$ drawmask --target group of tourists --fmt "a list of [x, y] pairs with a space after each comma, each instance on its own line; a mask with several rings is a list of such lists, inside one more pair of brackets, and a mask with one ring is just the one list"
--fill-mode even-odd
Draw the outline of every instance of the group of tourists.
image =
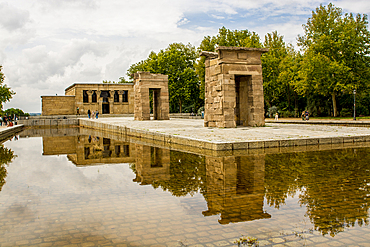
[[309, 116], [310, 116], [309, 112], [306, 110], [307, 111], [302, 111], [302, 112], [301, 116], [303, 121], [308, 121], [309, 120]]
[[[303, 121], [308, 121], [309, 119], [310, 114], [308, 114], [310, 113], [306, 110], [302, 112], [301, 116]], [[278, 113], [279, 112], [276, 112], [275, 117], [275, 121], [278, 121], [279, 116]]]
[[0, 116], [0, 126], [13, 126], [13, 122], [16, 122], [18, 118], [17, 117], [15, 114], [14, 117], [6, 115], [2, 116]]
[[91, 113], [90, 108], [87, 112], [89, 120], [90, 118], [94, 119], [94, 118], [98, 119], [99, 111], [98, 110], [96, 111], [92, 111]]
[[[95, 119], [93, 118], [98, 119], [99, 113], [99, 111], [98, 110], [94, 111], [91, 112], [90, 109], [87, 111], [88, 117], [90, 119], [92, 119], [90, 118]], [[78, 106], [76, 109], [76, 116], [79, 115], [80, 115], [80, 110]]]

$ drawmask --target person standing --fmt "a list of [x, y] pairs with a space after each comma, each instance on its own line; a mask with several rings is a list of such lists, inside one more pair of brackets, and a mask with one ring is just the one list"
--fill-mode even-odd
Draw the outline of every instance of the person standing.
[[275, 121], [278, 121], [278, 112], [276, 112], [275, 117]]
[[89, 120], [91, 116], [91, 112], [90, 109], [87, 111], [88, 116]]
[[80, 115], [79, 111], [79, 107], [77, 107], [76, 111], [76, 115]]
[[96, 119], [98, 119], [98, 113], [99, 115], [98, 109], [95, 114], [96, 114]]

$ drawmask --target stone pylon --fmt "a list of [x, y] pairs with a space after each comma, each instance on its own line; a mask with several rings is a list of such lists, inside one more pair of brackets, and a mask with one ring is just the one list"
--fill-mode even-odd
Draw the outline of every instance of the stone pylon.
[[256, 48], [234, 47], [220, 47], [216, 48], [216, 52], [201, 52], [200, 55], [206, 57], [205, 66], [205, 100], [204, 127], [221, 127], [228, 128], [235, 127], [239, 125], [246, 126], [263, 126], [265, 122], [264, 119], [264, 107], [263, 84], [261, 58], [261, 54], [268, 51], [268, 49]]

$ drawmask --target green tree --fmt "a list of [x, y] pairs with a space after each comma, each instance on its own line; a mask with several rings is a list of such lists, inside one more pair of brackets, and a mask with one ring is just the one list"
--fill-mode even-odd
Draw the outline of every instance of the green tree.
[[362, 172], [369, 169], [369, 148], [357, 148], [353, 149], [330, 150], [311, 152], [301, 152], [282, 154], [282, 153], [266, 155], [265, 162], [265, 196], [268, 204], [277, 208], [284, 204], [289, 196], [293, 197], [299, 190], [299, 201], [302, 206], [306, 206], [307, 210], [306, 214], [309, 218], [315, 229], [319, 231], [324, 235], [329, 234], [333, 236], [347, 228], [356, 225], [368, 225], [368, 218], [369, 206], [367, 200], [370, 187], [368, 183], [369, 179], [369, 174]]
[[170, 180], [161, 180], [153, 181], [152, 186], [155, 188], [161, 187], [165, 191], [169, 191], [172, 195], [180, 197], [180, 196], [193, 195], [199, 191], [203, 191], [205, 188], [206, 174], [205, 157], [193, 154], [176, 151], [171, 151], [170, 156]]
[[132, 83], [132, 81], [127, 81], [124, 77], [120, 77], [119, 80], [120, 81], [115, 82], [117, 81], [113, 81], [103, 80], [103, 83], [108, 83], [119, 84], [128, 83]]
[[4, 147], [1, 144], [0, 149], [0, 191], [5, 183], [6, 183], [5, 179], [7, 175], [7, 173], [6, 166], [12, 161], [15, 156], [13, 151], [9, 149]]
[[279, 65], [279, 72], [278, 82], [285, 86], [288, 93], [286, 98], [283, 94], [283, 101], [287, 103], [288, 110], [290, 110], [292, 99], [292, 95], [294, 99], [294, 105], [295, 117], [298, 117], [299, 103], [304, 98], [297, 93], [296, 84], [300, 82], [299, 72], [301, 68], [302, 60], [302, 55], [294, 49], [293, 45], [289, 44], [286, 47], [287, 51], [287, 55], [283, 58]]
[[288, 53], [286, 45], [283, 40], [283, 36], [280, 36], [275, 30], [273, 33], [269, 33], [265, 35], [264, 47], [269, 49], [269, 52], [263, 54], [261, 58], [262, 62], [264, 95], [265, 102], [268, 107], [277, 106], [282, 97], [284, 97], [284, 101], [287, 99], [289, 103], [290, 98], [289, 81], [283, 81], [283, 84], [279, 79], [280, 71], [281, 67], [280, 65], [283, 60], [287, 57]]
[[29, 116], [29, 113], [24, 113], [21, 109], [15, 108], [10, 108], [4, 111], [4, 113], [5, 115], [14, 116], [14, 115], [19, 116]]
[[302, 79], [297, 85], [297, 89], [303, 94], [309, 94], [316, 93], [327, 97], [331, 97], [333, 108], [333, 115], [337, 117], [337, 95], [350, 93], [353, 89], [362, 90], [368, 89], [366, 82], [370, 77], [369, 63], [370, 61], [369, 52], [370, 34], [367, 27], [368, 23], [366, 15], [343, 14], [342, 10], [330, 3], [327, 7], [322, 5], [312, 12], [312, 16], [304, 26], [304, 35], [298, 37], [298, 45], [302, 47], [304, 54], [302, 70], [299, 72]]
[[10, 89], [5, 83], [4, 85], [5, 76], [2, 72], [2, 67], [0, 64], [0, 109], [2, 109], [4, 103], [10, 100], [15, 93], [15, 92]]
[[157, 53], [151, 52], [148, 58], [130, 66], [128, 70], [127, 75], [132, 79], [133, 74], [139, 71], [147, 71], [152, 73], [168, 75], [169, 98], [170, 108], [170, 112], [182, 112], [183, 107], [192, 108], [194, 112], [199, 106], [199, 80], [195, 70], [195, 64], [196, 60], [199, 56], [194, 46], [190, 44], [185, 45], [181, 43], [172, 43], [164, 50], [162, 50]]

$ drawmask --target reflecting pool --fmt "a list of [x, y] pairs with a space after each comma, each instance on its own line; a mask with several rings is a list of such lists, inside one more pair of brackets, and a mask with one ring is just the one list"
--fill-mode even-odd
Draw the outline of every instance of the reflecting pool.
[[3, 144], [0, 150], [0, 246], [199, 246], [238, 246], [233, 242], [243, 236], [257, 237], [259, 246], [369, 246], [370, 238], [369, 215], [370, 148], [364, 147], [305, 152], [253, 153], [234, 152], [202, 154], [195, 152], [189, 153], [148, 145], [139, 141], [131, 141], [122, 136], [113, 136], [105, 133], [76, 128], [71, 129], [27, 130]]

